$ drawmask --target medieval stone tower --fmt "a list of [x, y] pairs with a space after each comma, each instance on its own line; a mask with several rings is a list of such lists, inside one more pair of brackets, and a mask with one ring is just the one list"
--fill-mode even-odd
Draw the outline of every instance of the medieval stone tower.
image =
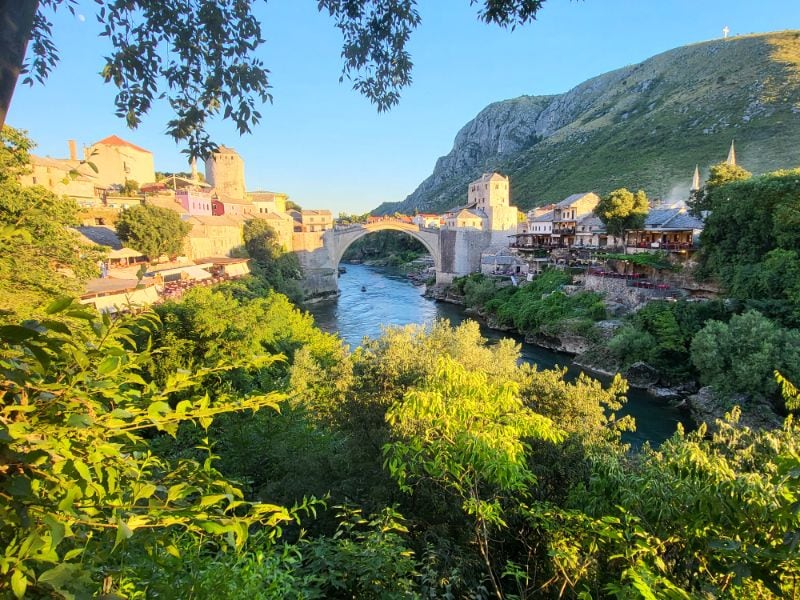
[[216, 189], [219, 194], [234, 199], [245, 199], [245, 191], [244, 162], [234, 149], [224, 146], [219, 146], [218, 150], [205, 161], [205, 170], [207, 182]]

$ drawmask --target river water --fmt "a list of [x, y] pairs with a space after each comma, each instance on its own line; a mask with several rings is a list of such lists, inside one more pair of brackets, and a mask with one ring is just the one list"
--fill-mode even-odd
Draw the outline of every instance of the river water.
[[[340, 295], [336, 298], [314, 303], [307, 307], [322, 330], [337, 334], [353, 348], [359, 346], [365, 336], [378, 337], [383, 327], [392, 325], [427, 324], [438, 318], [446, 319], [455, 325], [467, 318], [460, 306], [432, 301], [421, 295], [424, 288], [415, 287], [397, 269], [348, 264], [346, 273], [339, 277]], [[640, 390], [630, 390], [627, 403], [619, 413], [633, 415], [637, 424], [637, 432], [625, 432], [622, 439], [637, 448], [647, 441], [657, 447], [675, 432], [678, 422], [684, 422], [680, 411]], [[537, 364], [541, 368], [551, 368], [557, 365], [568, 367], [568, 378], [577, 376], [581, 370], [571, 365], [570, 355], [553, 352], [524, 342], [521, 337], [493, 330], [481, 325], [481, 332], [488, 340], [496, 340], [502, 337], [514, 337], [521, 345], [522, 360]]]

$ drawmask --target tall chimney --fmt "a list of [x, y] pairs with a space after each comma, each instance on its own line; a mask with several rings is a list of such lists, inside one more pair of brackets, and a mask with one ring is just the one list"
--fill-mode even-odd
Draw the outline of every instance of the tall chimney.
[[197, 163], [196, 158], [192, 158], [191, 163], [191, 178], [193, 181], [197, 181], [198, 179]]
[[77, 160], [77, 148], [76, 141], [71, 139], [72, 140], [68, 140], [69, 150], [69, 154], [70, 160]]

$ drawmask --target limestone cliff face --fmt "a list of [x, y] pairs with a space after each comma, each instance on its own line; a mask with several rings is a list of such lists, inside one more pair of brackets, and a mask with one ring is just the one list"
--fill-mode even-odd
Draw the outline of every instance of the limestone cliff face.
[[403, 202], [382, 205], [376, 212], [440, 211], [465, 203], [467, 184], [483, 172], [497, 169], [511, 177], [513, 202], [524, 208], [559, 200], [574, 192], [593, 191], [604, 193], [618, 187], [643, 188], [652, 197], [684, 197], [688, 192], [695, 163], [705, 175], [709, 166], [724, 160], [731, 140], [735, 138], [740, 164], [756, 173], [800, 164], [800, 62], [800, 32], [784, 32], [717, 40], [671, 50], [640, 63], [595, 77], [558, 96], [525, 96], [490, 104], [457, 133], [451, 153], [438, 159], [432, 174]]

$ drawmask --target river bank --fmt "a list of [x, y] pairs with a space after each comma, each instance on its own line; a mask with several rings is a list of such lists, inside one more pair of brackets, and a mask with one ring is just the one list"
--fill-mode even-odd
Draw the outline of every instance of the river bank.
[[[632, 389], [640, 390], [652, 399], [670, 404], [683, 411], [694, 426], [705, 425], [710, 432], [716, 430], [718, 420], [723, 419], [733, 406], [741, 406], [740, 424], [755, 429], [770, 429], [782, 426], [783, 418], [768, 400], [743, 394], [722, 396], [689, 375], [689, 366], [682, 362], [669, 363], [670, 371], [664, 372], [647, 362], [645, 357], [634, 354], [634, 360], [621, 364], [614, 350], [621, 342], [624, 333], [631, 333], [631, 319], [614, 318], [593, 321], [567, 318], [545, 321], [534, 331], [521, 329], [509, 324], [509, 309], [524, 317], [533, 302], [533, 310], [544, 310], [537, 306], [547, 303], [549, 297], [557, 291], [567, 297], [582, 293], [581, 286], [563, 285], [539, 296], [537, 291], [525, 301], [529, 305], [514, 303], [513, 295], [518, 292], [501, 285], [488, 292], [480, 287], [490, 281], [479, 276], [471, 276], [457, 285], [435, 286], [426, 290], [426, 295], [433, 300], [462, 307], [465, 313], [478, 320], [487, 328], [522, 337], [525, 342], [545, 349], [569, 355], [574, 366], [595, 376], [610, 378], [618, 374], [624, 377]], [[650, 315], [646, 320], [663, 318], [663, 308], [660, 314]], [[476, 293], [483, 296], [478, 306], [474, 306]], [[687, 353], [683, 360], [690, 360]], [[614, 337], [621, 328], [620, 336]], [[623, 313], [614, 317], [625, 317]]]
[[467, 306], [463, 295], [458, 294], [451, 286], [430, 286], [424, 294], [435, 301], [448, 303], [463, 307], [464, 313], [479, 321], [487, 327], [494, 330], [521, 336], [525, 342], [551, 351], [563, 353], [574, 357], [572, 363], [584, 370], [601, 376], [612, 377], [621, 372], [631, 387], [644, 390], [658, 398], [683, 401], [689, 395], [697, 391], [700, 386], [695, 382], [686, 382], [677, 387], [659, 385], [660, 379], [656, 370], [643, 363], [637, 363], [623, 371], [608, 353], [604, 353], [602, 342], [610, 338], [617, 327], [621, 326], [622, 322], [618, 320], [606, 320], [595, 323], [599, 337], [591, 337], [572, 332], [557, 334], [534, 333], [521, 331], [512, 326], [502, 324], [492, 315], [482, 310]]
[[[325, 331], [338, 334], [352, 349], [360, 345], [365, 337], [377, 338], [385, 326], [402, 326], [412, 324], [429, 324], [438, 319], [444, 319], [455, 326], [469, 318], [479, 323], [483, 337], [494, 343], [504, 337], [512, 337], [520, 346], [521, 360], [537, 365], [541, 369], [565, 368], [568, 379], [573, 380], [585, 372], [607, 385], [612, 377], [600, 374], [596, 375], [573, 364], [573, 356], [526, 343], [523, 337], [512, 332], [490, 329], [481, 319], [454, 303], [438, 302], [424, 296], [419, 288], [413, 286], [399, 269], [348, 264], [339, 281], [340, 296], [306, 306], [319, 327]], [[656, 447], [672, 435], [679, 422], [685, 429], [692, 429], [692, 424], [685, 414], [667, 401], [654, 397], [640, 389], [630, 389], [626, 403], [618, 416], [630, 415], [637, 421], [637, 431], [623, 433], [623, 440], [637, 448], [646, 442]]]

